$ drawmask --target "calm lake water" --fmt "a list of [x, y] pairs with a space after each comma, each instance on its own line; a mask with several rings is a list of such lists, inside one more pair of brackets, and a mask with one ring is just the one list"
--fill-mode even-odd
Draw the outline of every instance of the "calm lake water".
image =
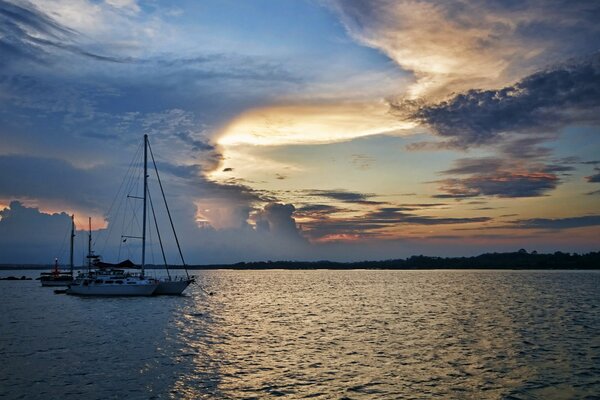
[[[370, 399], [432, 398], [455, 399], [600, 399], [600, 272], [518, 271], [275, 271], [194, 271], [202, 286], [215, 294], [208, 297], [197, 285], [189, 288], [186, 296], [139, 298], [82, 298], [54, 294], [52, 288], [41, 288], [38, 281], [0, 281], [0, 398], [47, 399], [175, 398], [194, 399], [260, 399], [279, 398]], [[12, 271], [0, 271], [0, 276], [24, 274]], [[40, 271], [27, 271], [28, 276], [37, 276]]]

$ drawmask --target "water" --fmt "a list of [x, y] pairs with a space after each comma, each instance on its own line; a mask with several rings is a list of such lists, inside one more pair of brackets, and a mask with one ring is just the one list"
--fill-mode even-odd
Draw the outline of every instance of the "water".
[[[202, 286], [216, 294], [210, 297], [197, 286], [189, 287], [187, 296], [151, 298], [81, 298], [54, 294], [52, 288], [41, 288], [38, 281], [0, 281], [0, 398], [47, 399], [176, 398], [193, 399], [290, 398], [359, 399], [441, 398], [450, 399], [600, 399], [600, 272], [513, 271], [276, 271], [196, 271]], [[11, 271], [1, 271], [1, 276], [22, 274]]]

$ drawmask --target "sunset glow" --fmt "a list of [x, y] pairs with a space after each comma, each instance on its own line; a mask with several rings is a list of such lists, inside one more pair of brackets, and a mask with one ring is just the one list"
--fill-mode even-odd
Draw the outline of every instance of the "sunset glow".
[[[417, 253], [457, 255], [530, 247], [543, 251], [587, 251], [597, 249], [600, 232], [599, 88], [600, 64], [597, 45], [600, 33], [591, 3], [577, 2], [569, 6], [531, 1], [515, 4], [414, 1], [250, 1], [239, 7], [226, 7], [216, 1], [147, 4], [136, 1], [56, 1], [2, 2], [0, 85], [3, 118], [0, 124], [0, 238], [1, 253], [7, 260], [16, 259], [14, 240], [28, 241], [26, 231], [68, 228], [68, 215], [75, 213], [79, 229], [92, 216], [94, 235], [122, 235], [121, 229], [140, 231], [137, 221], [127, 225], [113, 214], [134, 212], [141, 188], [123, 177], [140, 167], [141, 135], [148, 134], [166, 191], [172, 199], [174, 221], [194, 262], [235, 262], [248, 259], [377, 259], [399, 257]], [[119, 209], [118, 188], [127, 188], [126, 205]], [[106, 257], [119, 255], [119, 247], [106, 245]], [[53, 232], [45, 239], [51, 247], [60, 233]], [[49, 257], [41, 250], [31, 258], [44, 261]]]

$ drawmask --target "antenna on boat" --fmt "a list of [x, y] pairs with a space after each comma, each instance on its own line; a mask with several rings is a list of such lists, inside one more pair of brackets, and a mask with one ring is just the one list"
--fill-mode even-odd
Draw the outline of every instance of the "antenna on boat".
[[144, 171], [143, 192], [144, 190], [143, 199], [143, 211], [142, 244], [142, 251], [141, 272], [141, 276], [144, 277], [145, 259], [146, 237], [146, 230], [147, 208], [147, 194], [148, 190], [147, 183], [148, 176], [147, 169], [147, 156], [148, 140], [148, 136], [146, 133], [144, 136]]

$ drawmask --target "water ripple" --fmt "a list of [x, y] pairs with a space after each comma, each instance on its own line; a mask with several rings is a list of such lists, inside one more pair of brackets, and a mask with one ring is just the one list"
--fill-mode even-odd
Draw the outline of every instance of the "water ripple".
[[197, 285], [184, 297], [90, 299], [56, 295], [36, 282], [0, 281], [0, 359], [0, 398], [148, 399], [263, 399], [267, 398], [382, 399], [420, 398], [469, 399], [552, 399], [598, 398], [600, 391], [600, 273], [595, 272], [441, 271], [204, 271], [197, 274], [202, 285], [217, 294], [208, 297]]

